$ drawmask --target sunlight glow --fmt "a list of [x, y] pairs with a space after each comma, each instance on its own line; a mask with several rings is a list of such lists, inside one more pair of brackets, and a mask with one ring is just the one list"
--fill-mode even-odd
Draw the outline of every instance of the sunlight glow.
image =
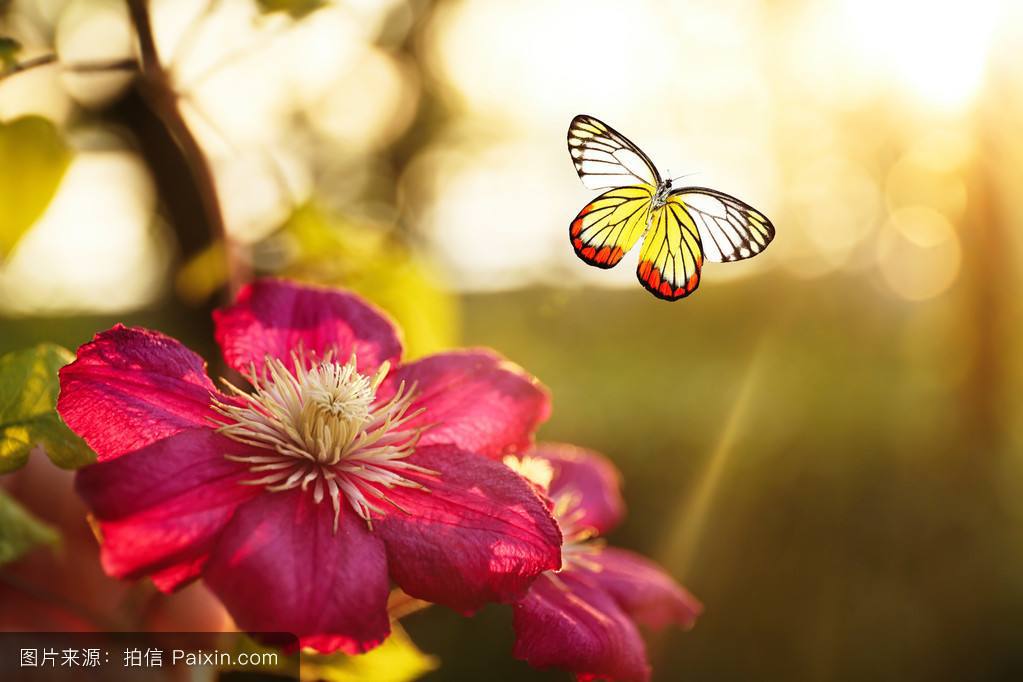
[[151, 181], [142, 164], [135, 156], [125, 152], [82, 152], [75, 157], [47, 211], [20, 243], [0, 272], [0, 308], [6, 313], [110, 312], [134, 308], [149, 302], [158, 293], [165, 278], [169, 255], [167, 244], [155, 235], [152, 227], [155, 198]]
[[841, 7], [841, 24], [847, 32], [851, 54], [862, 60], [876, 73], [891, 73], [897, 85], [904, 87], [925, 106], [954, 111], [963, 109], [972, 101], [984, 80], [991, 37], [997, 24], [1001, 8], [1000, 0], [973, 0], [969, 2], [933, 2], [926, 0], [843, 0]]
[[[57, 51], [62, 61], [69, 64], [109, 62], [134, 56], [134, 42], [126, 4], [115, 0], [74, 0], [61, 15], [57, 26], [55, 39]], [[87, 106], [98, 106], [110, 100], [125, 88], [132, 80], [132, 74], [124, 72], [78, 74], [68, 71], [62, 74], [63, 84], [70, 94]]]
[[883, 280], [894, 293], [907, 300], [918, 301], [935, 297], [946, 291], [957, 278], [961, 264], [961, 248], [959, 238], [948, 219], [933, 209], [925, 207], [910, 207], [894, 212], [884, 229], [878, 247], [877, 257]]
[[700, 540], [708, 522], [708, 516], [720, 490], [722, 479], [747, 416], [749, 405], [758, 381], [765, 354], [765, 338], [761, 338], [750, 360], [715, 445], [689, 493], [681, 497], [677, 509], [670, 517], [678, 521], [664, 542], [660, 558], [680, 576], [686, 575], [698, 550]]
[[[211, 160], [229, 232], [242, 243], [256, 243], [278, 228], [289, 213], [312, 194], [321, 157], [330, 156], [330, 163], [365, 164], [365, 158], [402, 133], [412, 118], [418, 98], [418, 85], [400, 62], [370, 44], [392, 3], [340, 4], [327, 6], [295, 22], [281, 13], [265, 16], [251, 2], [179, 4], [166, 0], [157, 0], [154, 5], [158, 42], [182, 95], [181, 110]], [[350, 177], [338, 197], [352, 187]]]

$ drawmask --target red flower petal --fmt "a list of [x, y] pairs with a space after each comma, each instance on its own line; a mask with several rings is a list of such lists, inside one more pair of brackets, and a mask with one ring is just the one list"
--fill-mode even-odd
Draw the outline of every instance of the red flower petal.
[[101, 333], [78, 350], [77, 359], [60, 371], [61, 392], [56, 407], [64, 421], [96, 451], [100, 461], [113, 458], [193, 427], [209, 426], [210, 396], [217, 391], [208, 376], [202, 358], [175, 340], [153, 331], [119, 325]]
[[426, 407], [426, 412], [409, 425], [433, 425], [422, 435], [421, 444], [451, 444], [474, 453], [495, 457], [511, 452], [520, 451], [531, 444], [533, 431], [550, 415], [550, 402], [548, 394], [538, 381], [523, 370], [495, 353], [487, 350], [470, 350], [438, 354], [401, 366], [390, 376], [380, 392], [381, 399], [387, 399], [402, 380], [408, 385], [415, 384], [418, 397], [411, 408]]
[[625, 682], [644, 682], [649, 679], [650, 669], [646, 659], [645, 646], [634, 624], [610, 597], [590, 581], [587, 576], [573, 571], [567, 571], [554, 575], [545, 575], [536, 581], [526, 596], [514, 605], [514, 621], [516, 637], [513, 655], [539, 668], [558, 667], [574, 672], [582, 679], [609, 678]]
[[384, 492], [401, 511], [388, 509], [387, 514], [373, 520], [374, 532], [386, 542], [391, 574], [397, 584], [410, 595], [469, 613], [489, 601], [507, 601], [518, 598], [539, 573], [560, 567], [561, 534], [545, 503], [525, 480], [501, 464], [450, 446], [423, 446], [406, 461], [437, 472], [438, 476], [403, 473], [406, 477], [428, 486], [426, 490], [396, 487]]
[[353, 351], [357, 354], [358, 369], [365, 374], [372, 373], [385, 361], [397, 362], [401, 358], [402, 348], [396, 328], [385, 315], [354, 294], [279, 280], [266, 279], [255, 281], [242, 289], [233, 305], [214, 311], [215, 333], [227, 363], [244, 375], [249, 375], [251, 363], [261, 370], [265, 356], [280, 358], [289, 364], [292, 352], [300, 350], [321, 354], [333, 349], [341, 362], [347, 361]]
[[580, 496], [578, 509], [582, 516], [574, 525], [593, 528], [600, 534], [606, 533], [618, 524], [624, 516], [625, 508], [621, 493], [621, 480], [619, 472], [607, 458], [593, 451], [570, 445], [550, 443], [540, 443], [530, 455], [547, 459], [551, 464], [554, 472], [549, 491], [552, 498], [567, 492], [575, 492]]
[[650, 627], [660, 628], [672, 623], [687, 628], [691, 627], [703, 609], [702, 604], [652, 561], [632, 552], [615, 548], [604, 548], [601, 553], [587, 557], [601, 566], [600, 570], [591, 574], [600, 587], [614, 598], [624, 611], [637, 621]]
[[107, 573], [120, 578], [133, 578], [152, 573], [158, 574], [153, 579], [162, 590], [171, 591], [197, 576], [213, 542], [239, 505], [259, 493], [259, 488], [237, 483], [247, 473], [244, 466], [224, 458], [224, 453], [247, 453], [255, 450], [227, 439], [208, 429], [191, 429], [115, 459], [84, 468], [77, 473], [76, 488], [91, 509], [102, 533], [102, 563]]
[[367, 530], [364, 522], [343, 506], [337, 533], [333, 531], [334, 513], [329, 503], [315, 504], [308, 492], [296, 490], [265, 494], [238, 509], [217, 544], [204, 571], [204, 579], [226, 607], [240, 628], [250, 631], [289, 632], [298, 636], [302, 647], [311, 647], [321, 652], [343, 651], [350, 654], [365, 652], [380, 644], [390, 633], [387, 603], [389, 589], [384, 544]]

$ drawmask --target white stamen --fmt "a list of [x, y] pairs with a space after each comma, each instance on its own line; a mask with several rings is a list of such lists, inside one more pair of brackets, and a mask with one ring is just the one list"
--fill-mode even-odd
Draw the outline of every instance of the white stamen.
[[563, 533], [562, 556], [562, 571], [574, 566], [586, 568], [596, 571], [600, 569], [600, 565], [590, 559], [593, 555], [599, 553], [605, 545], [604, 540], [597, 538], [597, 529], [582, 524], [586, 512], [581, 506], [582, 494], [573, 489], [562, 490], [553, 500], [554, 504], [552, 511]]
[[264, 486], [272, 492], [297, 488], [310, 493], [317, 504], [329, 496], [334, 512], [334, 530], [338, 526], [342, 498], [370, 525], [372, 514], [383, 511], [369, 500], [374, 499], [399, 507], [387, 498], [386, 489], [401, 487], [425, 489], [422, 484], [404, 477], [409, 473], [436, 474], [405, 460], [414, 450], [423, 429], [405, 427], [424, 410], [410, 410], [415, 391], [402, 382], [388, 402], [374, 404], [376, 393], [390, 369], [387, 362], [370, 378], [358, 372], [354, 356], [345, 364], [334, 362], [332, 352], [318, 360], [295, 353], [290, 357], [294, 372], [280, 359], [267, 357], [262, 375], [249, 368], [255, 390], [249, 394], [227, 383], [235, 399], [231, 401], [214, 400], [214, 409], [222, 416], [217, 422], [219, 432], [235, 441], [261, 448], [264, 453], [256, 455], [225, 454], [226, 459], [247, 464], [252, 473], [262, 475], [244, 483]]

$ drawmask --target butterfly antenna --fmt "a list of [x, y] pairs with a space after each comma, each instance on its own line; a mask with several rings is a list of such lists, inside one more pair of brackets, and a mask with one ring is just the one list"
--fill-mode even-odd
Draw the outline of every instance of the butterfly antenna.
[[679, 180], [699, 174], [698, 172], [694, 172], [675, 177], [671, 179], [673, 183]]

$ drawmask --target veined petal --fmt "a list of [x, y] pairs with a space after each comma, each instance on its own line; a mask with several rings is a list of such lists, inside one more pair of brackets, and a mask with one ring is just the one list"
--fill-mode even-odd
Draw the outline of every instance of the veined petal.
[[371, 374], [385, 361], [396, 362], [401, 358], [402, 346], [395, 326], [384, 314], [358, 296], [347, 292], [273, 279], [256, 280], [242, 289], [233, 305], [214, 311], [215, 333], [227, 363], [244, 375], [249, 375], [252, 365], [261, 370], [266, 356], [276, 357], [290, 365], [293, 353], [301, 351], [322, 356], [330, 350], [341, 363], [356, 353], [358, 370], [365, 374]]
[[703, 609], [702, 604], [652, 561], [632, 552], [616, 548], [605, 548], [588, 558], [600, 569], [579, 569], [590, 573], [597, 584], [613, 598], [623, 610], [638, 622], [653, 628], [660, 628], [673, 624], [686, 628], [692, 627]]
[[504, 454], [521, 451], [531, 444], [533, 432], [550, 414], [550, 400], [546, 389], [533, 377], [517, 366], [490, 350], [469, 350], [440, 353], [402, 366], [395, 370], [381, 389], [380, 395], [385, 398], [394, 392], [401, 382], [415, 386], [417, 395], [413, 408], [426, 409], [410, 426], [431, 425], [420, 441], [423, 445], [448, 443], [477, 454], [497, 458]]
[[133, 578], [152, 573], [159, 589], [170, 591], [197, 577], [215, 539], [240, 504], [260, 493], [258, 488], [240, 484], [247, 472], [244, 466], [226, 459], [224, 453], [257, 452], [254, 448], [238, 444], [207, 429], [190, 429], [115, 459], [86, 467], [77, 473], [75, 487], [92, 511], [102, 534], [101, 560], [107, 573], [120, 578]]
[[554, 499], [565, 493], [576, 496], [576, 504], [570, 513], [579, 516], [571, 522], [574, 527], [590, 527], [602, 535], [618, 525], [626, 512], [621, 493], [621, 477], [614, 465], [605, 457], [593, 451], [571, 445], [551, 443], [540, 443], [529, 455], [547, 460], [551, 464], [553, 476], [549, 488], [550, 496]]
[[211, 395], [216, 394], [216, 389], [206, 373], [205, 363], [202, 358], [175, 340], [154, 331], [118, 325], [107, 331], [97, 334], [93, 340], [79, 348], [76, 360], [59, 371], [61, 388], [57, 408], [64, 421], [96, 451], [100, 461], [108, 460], [193, 427], [209, 426]]
[[517, 635], [513, 655], [539, 668], [556, 667], [572, 671], [581, 679], [609, 678], [622, 682], [644, 682], [649, 679], [650, 668], [646, 660], [645, 646], [634, 624], [612, 599], [584, 575], [571, 570], [555, 575], [545, 575], [535, 582], [525, 597], [514, 605], [514, 628]]
[[390, 632], [387, 605], [389, 587], [384, 544], [367, 530], [365, 522], [344, 508], [336, 534], [333, 530], [335, 517], [329, 505], [317, 504], [300, 489], [277, 493], [267, 493], [239, 508], [219, 540], [204, 570], [204, 579], [226, 607], [240, 628], [250, 631], [289, 632], [299, 636], [300, 645], [324, 652], [343, 651], [350, 654], [362, 653], [380, 644]]
[[382, 491], [392, 504], [382, 516], [373, 519], [374, 533], [385, 541], [392, 578], [407, 594], [469, 613], [489, 601], [509, 601], [519, 597], [540, 572], [560, 568], [561, 535], [546, 503], [525, 480], [500, 463], [448, 446], [421, 446], [405, 461], [437, 473], [433, 476], [409, 470], [402, 475], [426, 488], [394, 487]]

